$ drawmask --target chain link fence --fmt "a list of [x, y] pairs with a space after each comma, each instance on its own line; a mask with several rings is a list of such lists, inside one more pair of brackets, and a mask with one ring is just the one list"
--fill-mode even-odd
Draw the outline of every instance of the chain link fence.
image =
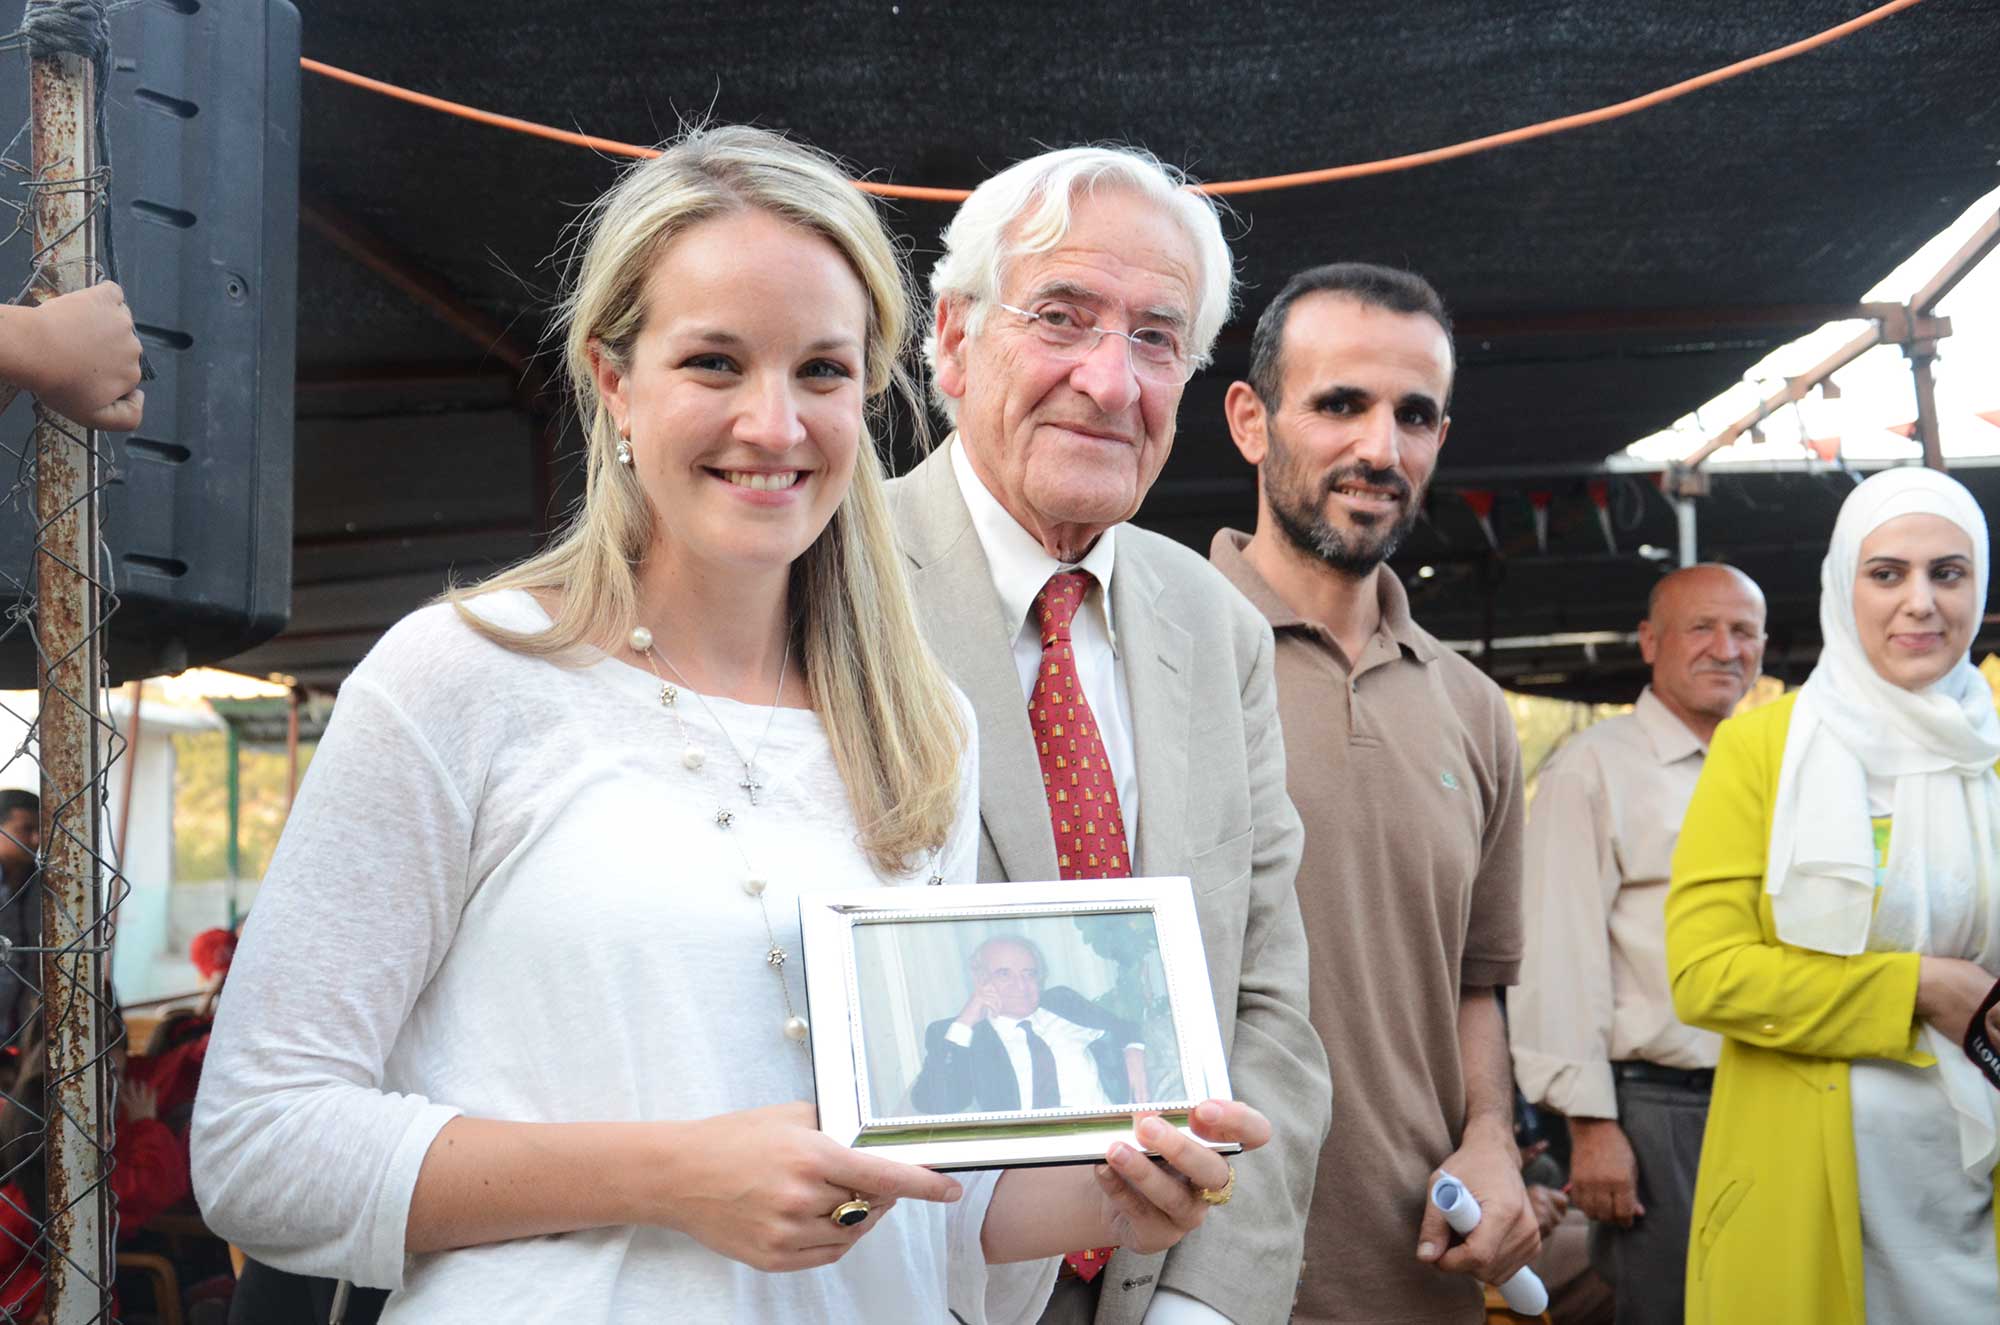
[[[103, 438], [34, 403], [33, 431], [21, 447], [0, 438], [0, 520], [33, 522], [32, 550], [27, 566], [0, 565], [0, 642], [32, 647], [38, 688], [33, 703], [0, 703], [0, 762], [38, 771], [37, 793], [0, 792], [0, 1180], [0, 1322], [48, 1320], [58, 1325], [112, 1320], [116, 1210], [111, 1188], [116, 1079], [109, 1061], [125, 1041], [107, 982], [114, 915], [125, 888], [106, 846], [107, 769], [122, 753], [123, 739], [103, 709], [105, 625], [117, 604], [99, 531], [100, 498], [114, 468]], [[93, 0], [30, 0], [21, 27], [0, 48], [28, 66], [29, 119], [0, 157], [0, 225], [8, 226], [0, 247], [25, 246], [30, 277], [14, 302], [30, 305], [112, 276], [107, 216], [110, 182], [97, 89], [103, 86], [108, 53], [106, 8]], [[7, 387], [4, 407], [27, 408]]]

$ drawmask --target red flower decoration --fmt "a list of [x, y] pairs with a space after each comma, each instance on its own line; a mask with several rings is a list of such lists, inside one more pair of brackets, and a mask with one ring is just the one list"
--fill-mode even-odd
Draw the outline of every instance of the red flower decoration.
[[212, 928], [195, 935], [189, 945], [189, 958], [203, 979], [208, 980], [227, 971], [233, 960], [238, 941], [236, 934], [224, 928]]

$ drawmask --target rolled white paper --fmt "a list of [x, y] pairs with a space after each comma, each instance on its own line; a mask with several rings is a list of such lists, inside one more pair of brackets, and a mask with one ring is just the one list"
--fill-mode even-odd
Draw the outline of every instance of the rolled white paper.
[[[1462, 1236], [1469, 1235], [1479, 1224], [1482, 1212], [1477, 1200], [1463, 1182], [1441, 1171], [1430, 1192], [1430, 1200], [1444, 1215], [1449, 1226]], [[1532, 1269], [1524, 1266], [1498, 1288], [1509, 1309], [1520, 1315], [1538, 1316], [1547, 1310], [1548, 1294], [1542, 1282]]]

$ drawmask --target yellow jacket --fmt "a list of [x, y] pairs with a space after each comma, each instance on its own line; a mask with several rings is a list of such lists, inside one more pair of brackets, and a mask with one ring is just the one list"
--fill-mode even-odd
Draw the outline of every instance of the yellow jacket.
[[[1924, 1065], [1936, 1061], [1916, 1050], [1918, 955], [1870, 952], [1846, 958], [1793, 947], [1779, 941], [1763, 879], [1775, 792], [1795, 696], [1791, 696], [1720, 725], [1680, 832], [1666, 907], [1667, 959], [1677, 1013], [1684, 1021], [1725, 1035], [1697, 1178], [1687, 1269], [1688, 1325], [1862, 1324], [1865, 1320], [1860, 1219], [1848, 1077], [1852, 1058], [1883, 1058]], [[2000, 1246], [2000, 1203], [1996, 1203], [1996, 1246]]]

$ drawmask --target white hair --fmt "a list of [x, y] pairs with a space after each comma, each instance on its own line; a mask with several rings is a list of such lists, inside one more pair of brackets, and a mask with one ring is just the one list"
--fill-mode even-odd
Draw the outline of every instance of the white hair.
[[1102, 184], [1134, 191], [1153, 202], [1180, 224], [1196, 250], [1200, 268], [1189, 336], [1189, 358], [1196, 369], [1208, 364], [1214, 343], [1231, 310], [1235, 291], [1234, 265], [1214, 199], [1188, 188], [1189, 178], [1142, 148], [1087, 146], [1055, 150], [1021, 161], [980, 184], [958, 210], [943, 237], [944, 253], [931, 272], [932, 315], [923, 350], [932, 372], [932, 394], [947, 417], [956, 419], [956, 402], [936, 387], [939, 358], [936, 305], [950, 299], [966, 306], [967, 335], [977, 335], [991, 306], [999, 301], [1006, 265], [1021, 255], [1054, 250], [1067, 235], [1076, 198]]
[[988, 938], [979, 944], [968, 957], [968, 967], [976, 977], [985, 974], [987, 967], [987, 954], [991, 948], [1005, 944], [1015, 946], [1029, 953], [1034, 961], [1039, 979], [1046, 979], [1047, 967], [1044, 955], [1039, 945], [1022, 935], [1013, 933], [1003, 933]]

